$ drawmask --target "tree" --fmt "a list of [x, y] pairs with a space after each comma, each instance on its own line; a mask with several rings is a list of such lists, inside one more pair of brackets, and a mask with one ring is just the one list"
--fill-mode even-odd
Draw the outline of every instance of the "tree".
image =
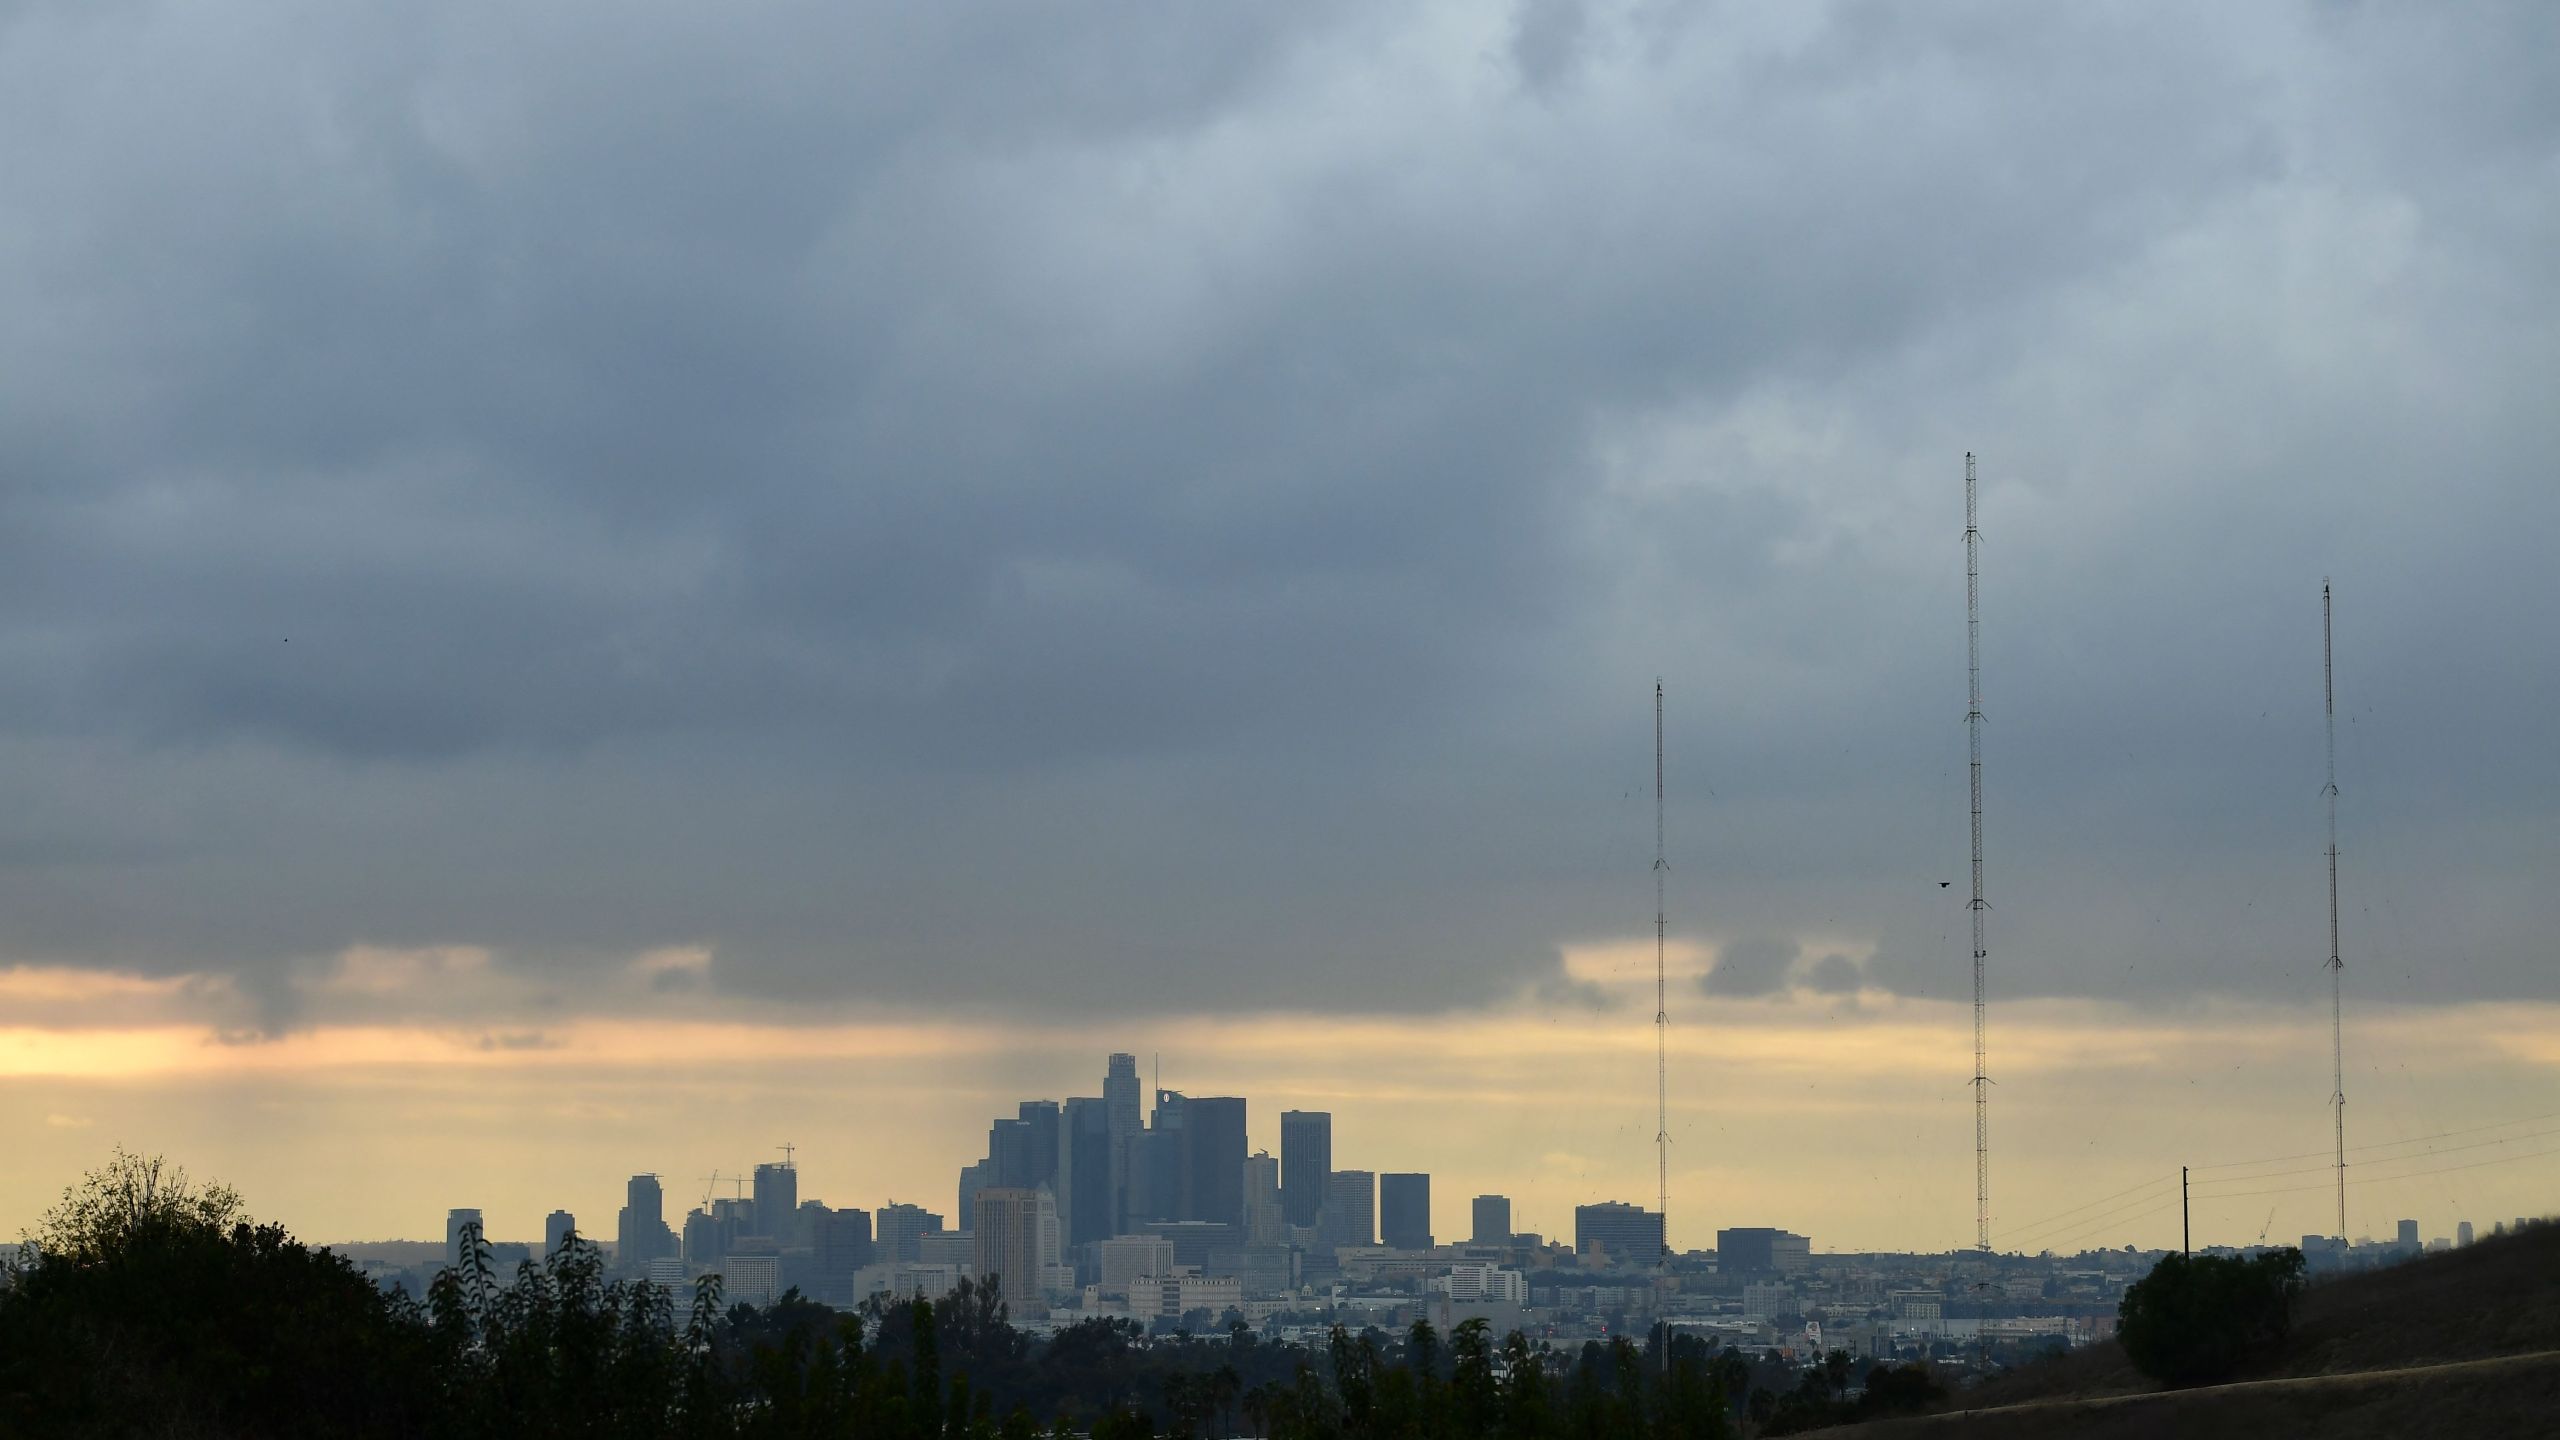
[[39, 1228], [22, 1246], [11, 1268], [21, 1269], [48, 1255], [76, 1263], [101, 1258], [145, 1236], [173, 1230], [224, 1233], [248, 1219], [237, 1191], [218, 1183], [197, 1187], [182, 1169], [157, 1156], [138, 1156], [117, 1146], [106, 1165], [81, 1177], [43, 1217]]
[[277, 1226], [252, 1224], [227, 1186], [195, 1186], [175, 1165], [121, 1151], [69, 1189], [10, 1263], [7, 1285], [0, 1287], [0, 1434], [424, 1434], [434, 1407], [426, 1328], [405, 1302], [395, 1304], [341, 1256], [303, 1246]]
[[2288, 1330], [2292, 1305], [2301, 1288], [2305, 1263], [2301, 1250], [2290, 1247], [2241, 1258], [2167, 1254], [2149, 1275], [2129, 1289], [2119, 1310], [2119, 1337], [2127, 1356], [2147, 1375], [2172, 1387], [2207, 1383], [2227, 1377], [2250, 1353], [2281, 1340]]

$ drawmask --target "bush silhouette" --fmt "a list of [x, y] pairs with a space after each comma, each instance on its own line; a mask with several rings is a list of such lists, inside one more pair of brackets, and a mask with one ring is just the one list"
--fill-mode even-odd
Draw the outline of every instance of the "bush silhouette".
[[2292, 1304], [2301, 1287], [2305, 1262], [2301, 1251], [2290, 1247], [2245, 1258], [2166, 1256], [2150, 1274], [2129, 1289], [2120, 1309], [2120, 1341], [2127, 1355], [2143, 1373], [2165, 1384], [2182, 1387], [2226, 1378], [2250, 1352], [2281, 1340], [2288, 1329]]

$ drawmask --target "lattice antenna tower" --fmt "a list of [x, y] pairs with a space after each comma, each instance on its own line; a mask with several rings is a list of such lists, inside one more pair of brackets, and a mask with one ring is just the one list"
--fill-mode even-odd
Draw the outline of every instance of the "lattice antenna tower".
[[2326, 782], [2328, 903], [2330, 953], [2326, 964], [2332, 977], [2333, 1027], [2333, 1092], [2331, 1100], [2334, 1121], [2337, 1236], [2342, 1243], [2346, 1236], [2346, 1165], [2343, 1132], [2344, 1110], [2342, 1024], [2342, 964], [2339, 934], [2336, 760], [2331, 596], [2329, 583], [2323, 579], [2323, 656], [2326, 741]]
[[1665, 891], [1667, 868], [1664, 817], [1664, 690], [1658, 678], [1654, 698], [1654, 716], [1657, 854], [1654, 866], [1657, 894], [1657, 1010], [1655, 1018], [1657, 1045], [1657, 1127], [1658, 1211], [1664, 1224], [1663, 1243], [1658, 1253], [1657, 1269], [1667, 1271], [1669, 1258], [1667, 1220], [1669, 1134], [1667, 1118], [1667, 999], [1666, 976], [1667, 918]]
[[1975, 455], [1965, 453], [1965, 482], [1969, 709], [1967, 719], [1970, 752], [1972, 920], [1973, 951], [1972, 958], [1974, 1051], [1975, 1145], [1977, 1189], [1977, 1245], [1985, 1253], [1991, 1249], [1987, 1108], [1987, 1069], [1985, 981], [1987, 901], [1985, 897], [1982, 786], [1982, 704], [1979, 633], [1979, 532], [1977, 524]]

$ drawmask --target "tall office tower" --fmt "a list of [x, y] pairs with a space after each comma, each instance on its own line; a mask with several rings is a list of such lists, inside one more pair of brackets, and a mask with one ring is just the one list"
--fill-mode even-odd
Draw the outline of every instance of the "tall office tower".
[[1178, 1129], [1148, 1129], [1131, 1137], [1128, 1153], [1129, 1188], [1120, 1232], [1134, 1233], [1145, 1224], [1183, 1219], [1184, 1132]]
[[1510, 1198], [1499, 1195], [1479, 1195], [1472, 1201], [1472, 1243], [1481, 1246], [1509, 1246], [1513, 1232]]
[[832, 1209], [821, 1200], [807, 1199], [800, 1202], [791, 1218], [788, 1235], [774, 1237], [784, 1249], [814, 1249], [819, 1221]]
[[1281, 1114], [1282, 1196], [1287, 1223], [1293, 1226], [1317, 1226], [1331, 1169], [1331, 1113], [1293, 1110]]
[[872, 1216], [860, 1208], [822, 1208], [813, 1218], [812, 1246], [819, 1282], [817, 1298], [823, 1303], [848, 1308], [867, 1298], [853, 1293], [856, 1273], [872, 1262], [874, 1251]]
[[1242, 1177], [1245, 1243], [1249, 1246], [1272, 1246], [1287, 1244], [1287, 1225], [1280, 1187], [1280, 1161], [1264, 1151], [1249, 1157], [1244, 1163]]
[[677, 1255], [675, 1240], [665, 1221], [663, 1188], [655, 1174], [632, 1175], [626, 1184], [626, 1202], [617, 1216], [617, 1264], [628, 1274], [645, 1275], [652, 1260]]
[[575, 1232], [575, 1219], [571, 1212], [556, 1209], [547, 1215], [545, 1223], [543, 1254], [547, 1256], [558, 1253], [566, 1240]]
[[1430, 1176], [1420, 1173], [1387, 1173], [1379, 1178], [1379, 1205], [1383, 1243], [1389, 1247], [1406, 1250], [1427, 1250], [1433, 1247], [1430, 1207]]
[[985, 1184], [1015, 1188], [1028, 1188], [1021, 1180], [1032, 1169], [1029, 1157], [1030, 1141], [1026, 1125], [1017, 1117], [1003, 1117], [990, 1122], [985, 1155], [983, 1159]]
[[995, 1165], [992, 1160], [981, 1160], [961, 1169], [957, 1186], [955, 1216], [974, 1217], [976, 1195], [979, 1190], [996, 1186]]
[[898, 1263], [915, 1263], [919, 1257], [917, 1240], [922, 1235], [943, 1233], [943, 1217], [915, 1205], [894, 1203], [880, 1208], [875, 1217], [875, 1256], [877, 1260]]
[[1054, 1196], [1058, 1187], [1058, 1165], [1062, 1109], [1056, 1101], [1033, 1100], [1018, 1103], [1018, 1123], [1022, 1128], [1021, 1179], [1017, 1183], [1027, 1188], [1050, 1187]]
[[2474, 1243], [2475, 1233], [2472, 1222], [2465, 1220], [2458, 1222], [2455, 1240], [2458, 1246], [2467, 1248]]
[[1583, 1258], [1602, 1252], [1615, 1267], [1649, 1268], [1659, 1262], [1665, 1246], [1663, 1214], [1630, 1204], [1607, 1202], [1575, 1207], [1575, 1249]]
[[1188, 1217], [1192, 1209], [1186, 1121], [1187, 1097], [1176, 1091], [1158, 1089], [1154, 1091], [1149, 1128], [1131, 1138], [1130, 1159], [1131, 1206], [1128, 1218], [1129, 1228], [1157, 1221], [1177, 1221]]
[[2415, 1254], [2420, 1245], [2419, 1231], [2417, 1223], [2414, 1219], [2402, 1219], [2397, 1222], [2396, 1242], [2402, 1249]]
[[753, 1228], [745, 1232], [781, 1240], [788, 1239], [798, 1202], [796, 1166], [787, 1161], [757, 1164], [753, 1176], [754, 1211], [747, 1223]]
[[1367, 1247], [1377, 1244], [1375, 1220], [1376, 1192], [1374, 1172], [1363, 1170], [1330, 1171], [1320, 1214], [1319, 1238], [1325, 1243], [1340, 1246]]
[[1038, 1313], [1043, 1284], [1042, 1228], [1044, 1211], [1054, 1215], [1054, 1205], [1044, 1205], [1044, 1192], [1025, 1188], [988, 1186], [978, 1191], [973, 1229], [974, 1272], [982, 1284], [992, 1280], [1015, 1313]]
[[[463, 1260], [463, 1230], [480, 1230], [479, 1209], [449, 1209], [445, 1214], [445, 1263], [459, 1269]], [[489, 1232], [481, 1229], [481, 1241], [489, 1237]], [[2401, 1224], [2418, 1229], [2404, 1220]]]
[[1200, 1097], [1187, 1100], [1184, 1107], [1186, 1190], [1189, 1206], [1183, 1218], [1241, 1227], [1244, 1219], [1243, 1166], [1249, 1153], [1247, 1100], [1236, 1097]]
[[721, 1196], [711, 1201], [707, 1212], [697, 1210], [693, 1215], [702, 1217], [703, 1223], [698, 1245], [694, 1217], [688, 1216], [685, 1239], [685, 1257], [690, 1264], [718, 1266], [738, 1247], [738, 1242], [757, 1233], [756, 1205], [751, 1199]]
[[1060, 1123], [1057, 1199], [1066, 1246], [1071, 1253], [1094, 1241], [1108, 1238], [1116, 1231], [1114, 1149], [1106, 1100], [1080, 1097], [1064, 1102]]
[[1111, 1217], [1107, 1228], [1114, 1233], [1124, 1232], [1133, 1210], [1130, 1148], [1133, 1138], [1143, 1129], [1142, 1088], [1133, 1054], [1115, 1053], [1109, 1056], [1103, 1094], [1110, 1134], [1112, 1186]]

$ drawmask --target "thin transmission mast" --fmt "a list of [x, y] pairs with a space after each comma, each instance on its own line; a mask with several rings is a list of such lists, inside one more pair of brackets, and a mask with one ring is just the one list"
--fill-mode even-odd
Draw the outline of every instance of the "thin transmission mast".
[[1972, 962], [1975, 1071], [1974, 1078], [1978, 1248], [1987, 1253], [1991, 1249], [1987, 1109], [1986, 1023], [1984, 978], [1986, 954], [1982, 785], [1982, 706], [1979, 649], [1978, 564], [1979, 531], [1976, 522], [1975, 455], [1965, 453], [1965, 482], [1969, 695], [1968, 730], [1970, 751], [1972, 920], [1973, 949]]
[[[1667, 871], [1664, 822], [1663, 735], [1664, 700], [1662, 682], [1657, 680], [1654, 702], [1657, 854], [1654, 869], [1657, 892], [1657, 1108], [1658, 1213], [1663, 1217], [1663, 1242], [1658, 1253], [1658, 1269], [1668, 1271], [1667, 1199], [1668, 1191], [1667, 1056], [1667, 998], [1665, 960], [1667, 929], [1665, 890]], [[1668, 1331], [1666, 1327], [1665, 1357], [1668, 1353]]]
[[2337, 1237], [2343, 1243], [2346, 1238], [2344, 1116], [2342, 1025], [2342, 962], [2339, 936], [2336, 760], [2331, 602], [2329, 582], [2323, 581], [2323, 654], [2326, 739], [2326, 799], [2328, 838], [2327, 854], [2330, 954], [2326, 965], [2332, 975], [2333, 1027], [2333, 1093], [2331, 1100], [2335, 1122]]

